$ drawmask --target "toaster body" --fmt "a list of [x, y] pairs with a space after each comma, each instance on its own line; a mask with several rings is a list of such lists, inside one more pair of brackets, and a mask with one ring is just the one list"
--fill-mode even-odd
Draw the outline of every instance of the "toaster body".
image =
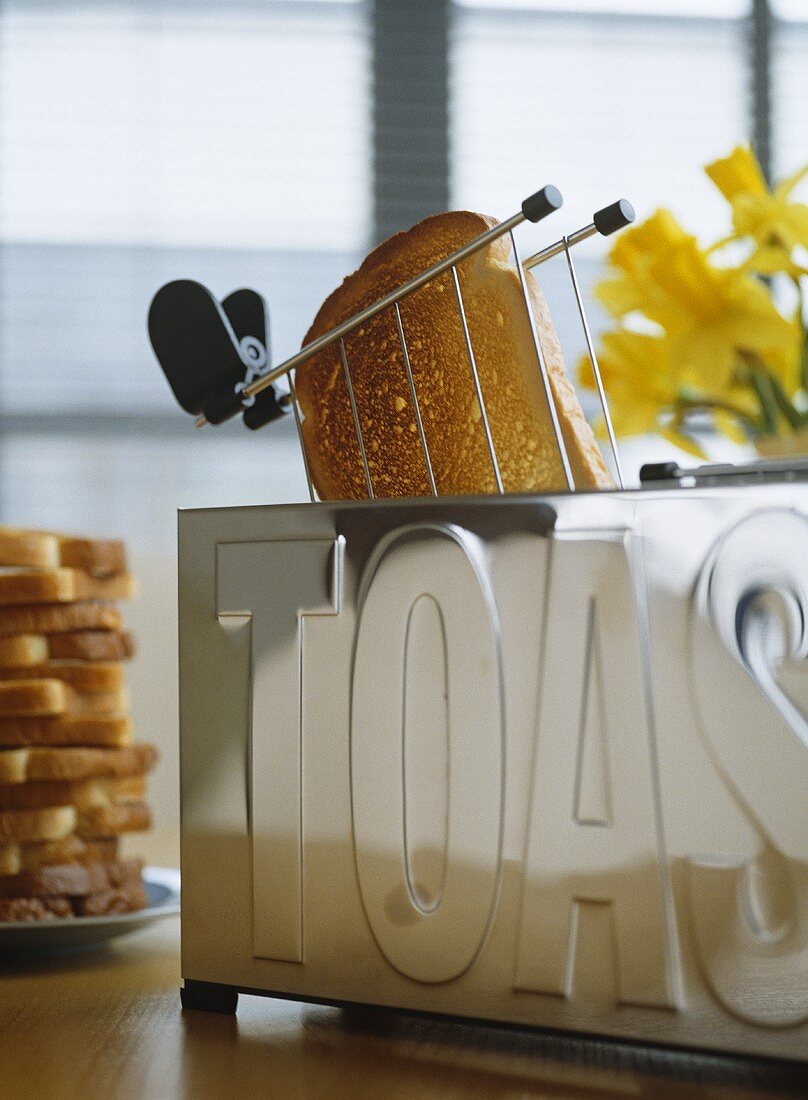
[[808, 485], [783, 482], [548, 496], [344, 502], [184, 511], [179, 517], [182, 864], [182, 967], [185, 1005], [232, 1011], [238, 990], [343, 1005], [367, 1005], [682, 1046], [798, 1059], [808, 1054]]

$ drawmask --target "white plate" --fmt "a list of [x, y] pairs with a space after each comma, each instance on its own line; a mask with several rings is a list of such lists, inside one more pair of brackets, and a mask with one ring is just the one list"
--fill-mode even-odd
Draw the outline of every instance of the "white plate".
[[177, 869], [147, 867], [142, 874], [149, 901], [148, 907], [134, 912], [88, 917], [60, 918], [26, 922], [0, 922], [0, 957], [6, 958], [27, 955], [57, 954], [90, 949], [101, 945], [114, 938], [136, 931], [157, 920], [178, 914], [180, 910], [180, 873]]

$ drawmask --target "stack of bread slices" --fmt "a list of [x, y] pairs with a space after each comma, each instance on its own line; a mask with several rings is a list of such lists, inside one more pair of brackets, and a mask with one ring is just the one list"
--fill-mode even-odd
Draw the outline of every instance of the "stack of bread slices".
[[135, 910], [147, 905], [140, 860], [122, 858], [119, 849], [121, 835], [150, 827], [150, 813], [145, 801], [147, 775], [157, 759], [153, 745], [133, 743], [123, 662], [133, 655], [133, 642], [114, 603], [133, 595], [133, 578], [128, 574], [124, 544], [116, 540], [75, 538], [46, 532], [0, 528], [0, 922], [97, 915]]

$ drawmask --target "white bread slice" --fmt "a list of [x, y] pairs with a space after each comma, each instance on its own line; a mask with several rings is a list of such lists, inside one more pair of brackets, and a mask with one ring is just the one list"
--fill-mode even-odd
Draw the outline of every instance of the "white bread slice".
[[[458, 266], [467, 319], [505, 492], [561, 491], [567, 488], [547, 406], [518, 275], [509, 262], [511, 245], [506, 235]], [[400, 311], [439, 494], [491, 493], [496, 487], [450, 274], [446, 273], [400, 301]], [[393, 312], [390, 308], [344, 338], [374, 489], [381, 498], [426, 495], [430, 491]], [[495, 219], [463, 211], [436, 215], [382, 243], [324, 303], [303, 342], [304, 346], [495, 225]], [[367, 491], [338, 344], [298, 366], [295, 383], [303, 417], [303, 435], [315, 488], [322, 499], [365, 498]], [[544, 296], [530, 273], [527, 280], [576, 488], [610, 488], [614, 484], [569, 380]]]

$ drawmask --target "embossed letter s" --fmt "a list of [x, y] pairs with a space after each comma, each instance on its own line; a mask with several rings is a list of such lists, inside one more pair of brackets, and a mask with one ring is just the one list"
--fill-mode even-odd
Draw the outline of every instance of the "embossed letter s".
[[[702, 965], [715, 995], [736, 1014], [752, 1023], [784, 1027], [808, 1020], [808, 721], [779, 684], [782, 665], [804, 663], [808, 651], [808, 521], [796, 512], [773, 508], [746, 517], [721, 538], [705, 564], [698, 587], [692, 625], [692, 678], [696, 704], [711, 756], [740, 812], [760, 835], [760, 851], [753, 856], [733, 853], [734, 836], [727, 836], [727, 850], [687, 861], [691, 917]], [[725, 686], [716, 693], [715, 682]]]

